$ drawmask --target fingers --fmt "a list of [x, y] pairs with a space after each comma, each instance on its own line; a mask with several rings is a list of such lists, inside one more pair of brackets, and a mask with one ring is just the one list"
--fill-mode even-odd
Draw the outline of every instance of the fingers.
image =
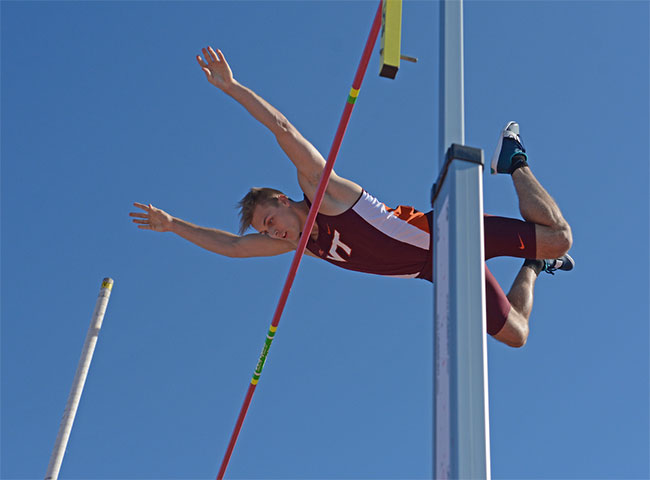
[[138, 228], [159, 232], [168, 231], [171, 218], [167, 213], [162, 210], [155, 207], [151, 204], [144, 204], [136, 202], [132, 204], [146, 212], [130, 212], [128, 216], [132, 217], [132, 222], [137, 225]]
[[214, 58], [214, 61], [222, 61], [222, 58], [220, 58], [211, 46], [208, 46], [208, 51], [209, 51], [212, 58]]
[[143, 226], [146, 226], [147, 228], [151, 228], [150, 221], [150, 216], [146, 213], [132, 212], [128, 215], [133, 218], [132, 222], [139, 225], [139, 228], [143, 228]]
[[132, 223], [137, 224], [138, 228], [143, 229], [154, 230], [153, 226], [150, 223], [150, 214], [152, 206], [151, 204], [147, 205], [136, 202], [134, 202], [133, 205], [138, 208], [145, 210], [148, 213], [134, 212], [130, 212], [128, 216], [133, 217]]
[[223, 64], [228, 65], [228, 63], [225, 58], [225, 57], [220, 49], [217, 49], [216, 54], [219, 61], [225, 63]]
[[154, 230], [154, 226], [150, 223], [150, 219], [147, 219], [149, 218], [141, 220], [137, 219], [133, 219], [132, 222], [136, 224], [139, 229], [145, 229]]
[[225, 62], [225, 58], [221, 50], [217, 49], [216, 51], [210, 46], [202, 49], [203, 57], [197, 54], [197, 59], [199, 63], [202, 67], [207, 67], [215, 63]]
[[133, 214], [133, 213], [129, 216], [136, 217], [141, 216], [142, 219], [135, 218], [131, 221], [134, 223], [138, 226], [139, 229], [143, 229], [154, 230], [155, 232], [155, 229], [151, 222], [151, 220], [147, 215], [143, 214]]
[[211, 46], [208, 46], [207, 49], [211, 58], [213, 62], [217, 62], [218, 60], [218, 58], [214, 50]]
[[204, 48], [202, 50], [203, 56], [209, 65], [210, 65], [217, 62], [216, 58], [216, 54], [214, 57], [212, 54], [208, 49]]

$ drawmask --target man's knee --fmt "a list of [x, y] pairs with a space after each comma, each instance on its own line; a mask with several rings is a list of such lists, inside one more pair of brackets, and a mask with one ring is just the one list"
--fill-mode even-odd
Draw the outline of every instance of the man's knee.
[[537, 243], [537, 258], [557, 258], [561, 257], [569, 251], [572, 245], [572, 232], [570, 226], [566, 221], [561, 221], [563, 222], [553, 226], [543, 226], [537, 225], [536, 231]]
[[562, 256], [568, 252], [571, 248], [573, 241], [572, 237], [572, 233], [570, 225], [565, 221], [558, 229], [556, 235], [556, 243], [557, 253], [554, 257], [558, 258]]
[[513, 309], [512, 309], [505, 324], [501, 330], [494, 335], [494, 338], [511, 347], [520, 348], [526, 344], [529, 333], [529, 328], [527, 319]]
[[514, 335], [508, 340], [510, 341], [504, 342], [508, 345], [514, 348], [522, 348], [526, 343], [528, 338], [529, 332], [528, 326], [527, 328], [518, 329]]

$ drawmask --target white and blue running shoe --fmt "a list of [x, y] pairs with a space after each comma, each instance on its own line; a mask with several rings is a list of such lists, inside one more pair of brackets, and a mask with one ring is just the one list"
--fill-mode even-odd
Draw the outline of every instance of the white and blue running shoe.
[[527, 165], [527, 156], [519, 135], [519, 126], [515, 121], [510, 121], [500, 134], [498, 144], [492, 159], [491, 166], [491, 174], [501, 173], [506, 174], [512, 174], [517, 168]]
[[546, 272], [553, 275], [556, 270], [570, 271], [575, 267], [575, 263], [573, 259], [570, 255], [566, 254], [560, 258], [551, 260], [543, 260], [544, 264], [542, 271]]

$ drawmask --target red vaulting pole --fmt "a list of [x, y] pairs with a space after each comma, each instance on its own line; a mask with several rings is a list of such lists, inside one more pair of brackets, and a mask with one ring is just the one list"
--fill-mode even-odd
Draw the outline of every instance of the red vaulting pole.
[[370, 57], [380, 31], [382, 10], [382, 2], [380, 2], [353, 83], [348, 99], [346, 104], [315, 195], [307, 219], [276, 309], [262, 353], [250, 384], [235, 427], [217, 477], [218, 480], [223, 479], [226, 470], [257, 384], [289, 294], [298, 268], [303, 255], [327, 186], [337, 156], [369, 62]]

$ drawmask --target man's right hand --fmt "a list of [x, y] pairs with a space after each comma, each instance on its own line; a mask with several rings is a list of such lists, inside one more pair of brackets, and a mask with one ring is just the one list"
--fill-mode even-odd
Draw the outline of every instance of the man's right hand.
[[147, 205], [136, 202], [132, 205], [145, 211], [145, 213], [137, 212], [131, 212], [128, 216], [135, 217], [132, 222], [138, 224], [139, 229], [147, 229], [159, 232], [163, 232], [170, 231], [173, 223], [173, 217], [164, 211], [155, 207], [151, 204]]
[[212, 47], [202, 48], [202, 52], [205, 60], [200, 56], [196, 57], [198, 62], [205, 74], [207, 79], [211, 84], [224, 91], [227, 91], [228, 87], [234, 83], [232, 72], [223, 54], [218, 48], [216, 53]]

